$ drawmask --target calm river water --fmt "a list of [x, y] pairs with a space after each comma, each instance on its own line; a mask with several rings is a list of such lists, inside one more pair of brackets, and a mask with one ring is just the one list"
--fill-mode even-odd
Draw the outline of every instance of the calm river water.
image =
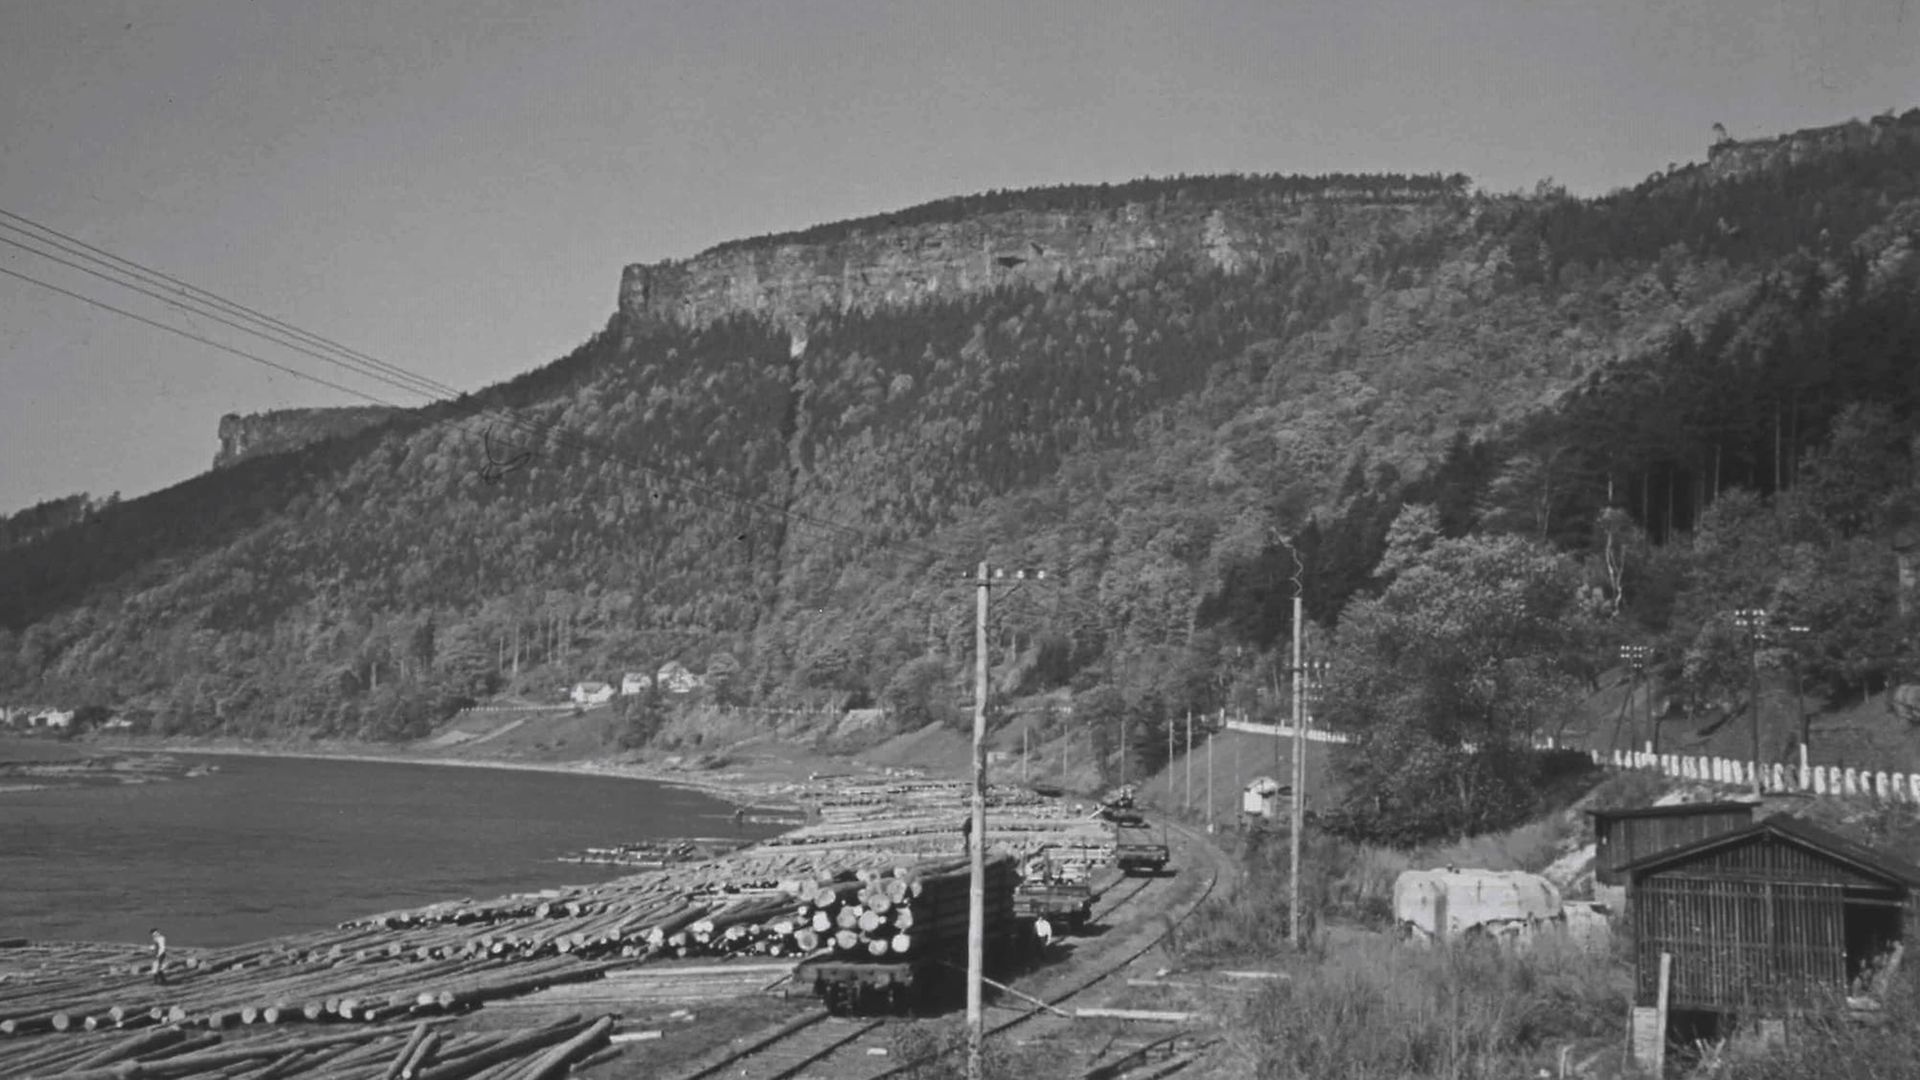
[[480, 898], [611, 878], [621, 870], [554, 861], [566, 852], [645, 838], [770, 835], [776, 828], [734, 825], [728, 805], [696, 792], [636, 780], [485, 768], [224, 756], [203, 758], [219, 770], [206, 777], [154, 784], [0, 793], [0, 939], [140, 941], [157, 925], [178, 945], [218, 946], [319, 927], [387, 909], [467, 896]]

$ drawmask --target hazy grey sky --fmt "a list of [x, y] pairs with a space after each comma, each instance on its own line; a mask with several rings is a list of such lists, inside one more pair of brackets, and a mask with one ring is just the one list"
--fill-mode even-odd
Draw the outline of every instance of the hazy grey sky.
[[[605, 324], [622, 264], [688, 255], [714, 243], [991, 188], [1209, 171], [1463, 171], [1494, 191], [1552, 178], [1595, 194], [1704, 153], [1713, 122], [1750, 137], [1920, 105], [1920, 24], [1909, 0], [1286, 0], [1159, 2], [546, 1], [535, 3], [359, 0], [0, 0], [0, 206], [462, 388], [476, 388], [555, 358]], [[144, 493], [188, 477], [210, 462], [219, 414], [354, 400], [0, 276], [0, 513], [71, 491]], [[3, 246], [0, 264], [147, 312], [165, 310]], [[252, 348], [243, 336], [169, 315], [170, 321]], [[318, 361], [271, 352], [315, 371]]]

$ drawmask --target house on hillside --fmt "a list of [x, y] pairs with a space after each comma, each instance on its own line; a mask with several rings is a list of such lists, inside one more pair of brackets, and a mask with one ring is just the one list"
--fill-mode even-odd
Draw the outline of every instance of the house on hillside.
[[1243, 792], [1242, 813], [1244, 817], [1272, 819], [1279, 815], [1279, 806], [1282, 795], [1291, 795], [1291, 788], [1280, 784], [1271, 777], [1257, 777], [1247, 784]]
[[0, 707], [0, 724], [16, 728], [48, 730], [71, 730], [76, 710], [42, 706], [15, 706], [11, 707]]
[[656, 678], [657, 685], [667, 692], [675, 694], [689, 694], [705, 685], [704, 678], [695, 674], [684, 665], [677, 661], [670, 661], [659, 669]]
[[[1872, 1007], [1900, 958], [1900, 947], [1920, 894], [1920, 866], [1861, 845], [1797, 817], [1781, 815], [1646, 856], [1617, 868], [1626, 877], [1634, 939], [1636, 1041], [1666, 1020], [1657, 1009], [1661, 999], [1696, 1030], [1701, 1023], [1718, 1027], [1734, 1016], [1783, 1033], [1782, 1020], [1816, 1011]], [[1666, 994], [1660, 987], [1663, 954], [1668, 958]]]
[[630, 696], [642, 693], [651, 688], [653, 683], [652, 677], [643, 672], [628, 672], [623, 674], [619, 693], [623, 696]]
[[614, 688], [606, 682], [588, 681], [575, 684], [570, 691], [570, 699], [574, 704], [586, 706], [603, 704], [611, 700], [615, 694]]

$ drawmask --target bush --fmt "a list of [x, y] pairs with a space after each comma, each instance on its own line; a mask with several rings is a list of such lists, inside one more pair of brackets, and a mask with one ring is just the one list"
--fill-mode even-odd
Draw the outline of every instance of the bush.
[[[1863, 1021], [1839, 1020], [1823, 1023], [1789, 1023], [1786, 1045], [1756, 1054], [1741, 1054], [1736, 1074], [1744, 1080], [1899, 1080], [1914, 1076], [1916, 1062], [1920, 1062], [1920, 965], [1902, 964], [1885, 996], [1881, 1012]], [[1920, 941], [1908, 940], [1904, 953], [1909, 957], [1919, 956]]]

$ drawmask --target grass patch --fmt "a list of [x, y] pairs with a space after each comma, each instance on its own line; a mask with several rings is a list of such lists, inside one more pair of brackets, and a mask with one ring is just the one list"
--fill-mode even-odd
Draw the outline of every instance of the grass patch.
[[1336, 949], [1312, 949], [1287, 964], [1288, 979], [1275, 981], [1247, 1004], [1241, 1023], [1234, 1026], [1233, 1051], [1246, 1074], [1279, 1080], [1374, 1080], [1409, 1078], [1506, 1078], [1531, 1074], [1531, 1068], [1567, 1044], [1623, 1039], [1631, 986], [1630, 971], [1617, 962], [1598, 961], [1594, 953], [1549, 937], [1521, 951], [1488, 946], [1421, 947], [1382, 937], [1356, 939]]
[[[891, 1060], [904, 1070], [896, 1075], [905, 1080], [964, 1080], [967, 1076], [967, 1026], [964, 1017], [947, 1017], [895, 1026], [891, 1029], [889, 1051]], [[1003, 1037], [985, 1039], [982, 1049], [982, 1077], [986, 1080], [1021, 1080], [1058, 1075], [1058, 1060], [1039, 1047], [1021, 1047]]]

